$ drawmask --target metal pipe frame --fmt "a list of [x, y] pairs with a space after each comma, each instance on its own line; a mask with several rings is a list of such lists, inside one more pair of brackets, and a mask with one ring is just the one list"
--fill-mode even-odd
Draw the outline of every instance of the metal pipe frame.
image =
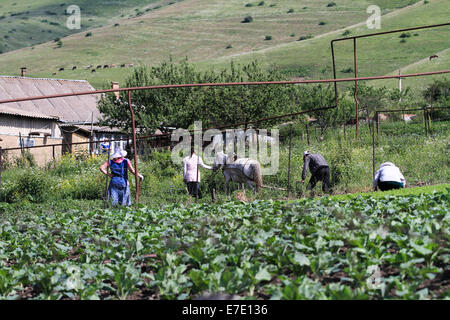
[[367, 77], [330, 79], [310, 80], [275, 81], [242, 82], [220, 83], [205, 83], [183, 84], [161, 85], [148, 86], [98, 90], [60, 94], [39, 96], [0, 100], [0, 104], [37, 100], [59, 98], [63, 97], [76, 96], [102, 94], [123, 91], [136, 91], [156, 89], [181, 88], [192, 87], [208, 87], [231, 86], [238, 86], [245, 85], [249, 86], [258, 85], [278, 85], [301, 84], [333, 83], [342, 82], [366, 81], [384, 79], [393, 79], [426, 76], [450, 73], [450, 70], [439, 70], [439, 71], [416, 73], [400, 75], [371, 76]]
[[[79, 92], [51, 95], [28, 97], [13, 99], [8, 99], [0, 100], [0, 104], [37, 100], [50, 99], [73, 96], [89, 95], [110, 93], [120, 91], [127, 91], [128, 95], [128, 103], [132, 117], [133, 138], [133, 142], [135, 158], [136, 198], [136, 205], [139, 199], [139, 183], [137, 162], [136, 131], [134, 113], [131, 102], [131, 91], [174, 88], [197, 87], [208, 87], [252, 85], [276, 85], [303, 84], [326, 83], [334, 83], [337, 91], [337, 82], [362, 81], [385, 79], [403, 78], [434, 75], [450, 73], [450, 70], [438, 70], [440, 71], [417, 73], [392, 76], [379, 76], [347, 78], [315, 80], [283, 81], [240, 82], [228, 83], [208, 83], [186, 84], [163, 85], [112, 89]], [[337, 105], [293, 113], [265, 118], [240, 124], [222, 126], [217, 129], [228, 127], [259, 122], [312, 112], [337, 108], [338, 104]], [[35, 147], [63, 146], [64, 144], [37, 146]], [[5, 149], [2, 151], [23, 149], [23, 145], [22, 148], [15, 148]], [[71, 144], [84, 144], [93, 142], [83, 142]], [[336, 90], [336, 103], [338, 100]], [[333, 56], [333, 66], [334, 64], [334, 54]], [[128, 139], [118, 139], [121, 140], [130, 140]]]
[[[424, 26], [392, 30], [390, 31], [381, 32], [370, 34], [348, 37], [336, 39], [331, 40], [331, 50], [333, 71], [333, 75], [336, 80], [336, 68], [334, 47], [334, 43], [342, 41], [353, 40], [354, 46], [354, 51], [355, 85], [355, 91], [354, 96], [356, 107], [355, 113], [356, 121], [356, 139], [358, 140], [359, 133], [358, 130], [358, 121], [359, 115], [357, 93], [358, 88], [356, 83], [361, 80], [357, 76], [357, 60], [356, 41], [357, 39], [371, 37], [385, 35], [395, 33], [426, 29], [441, 27], [446, 26], [450, 26], [450, 23], [444, 23], [442, 24], [428, 25]], [[335, 91], [335, 95], [336, 107], [338, 106], [338, 92], [337, 85], [336, 81], [334, 87]], [[404, 77], [399, 75], [396, 78], [400, 79]]]

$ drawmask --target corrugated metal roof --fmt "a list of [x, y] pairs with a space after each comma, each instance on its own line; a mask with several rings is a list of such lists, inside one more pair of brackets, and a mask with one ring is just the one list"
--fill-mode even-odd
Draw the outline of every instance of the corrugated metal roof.
[[[97, 107], [97, 103], [101, 95], [85, 95], [83, 96], [78, 96], [49, 99], [3, 104], [0, 105], [0, 110], [6, 110], [6, 107], [17, 109], [34, 114], [34, 113], [58, 118], [62, 121], [73, 122], [90, 122], [92, 114], [95, 123], [102, 117]], [[47, 79], [22, 77], [0, 76], [0, 99], [10, 99], [48, 95], [91, 91], [95, 90], [86, 80], [79, 80]]]
[[33, 118], [47, 119], [58, 120], [58, 117], [54, 117], [45, 115], [38, 112], [31, 112], [18, 109], [9, 107], [10, 106], [1, 106], [0, 104], [0, 114], [5, 114], [17, 116], [21, 116]]
[[[123, 133], [123, 130], [122, 130], [118, 128], [111, 128], [107, 126], [99, 126], [93, 125], [92, 127], [93, 131], [109, 133]], [[75, 127], [86, 132], [90, 132], [91, 130], [91, 125], [80, 125], [66, 124], [62, 124], [61, 126], [62, 128], [69, 127]]]

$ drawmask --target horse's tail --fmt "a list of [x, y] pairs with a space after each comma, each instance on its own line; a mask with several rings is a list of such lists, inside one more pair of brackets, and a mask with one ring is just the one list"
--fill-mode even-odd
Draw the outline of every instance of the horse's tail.
[[256, 190], [259, 191], [259, 187], [260, 189], [263, 185], [261, 170], [259, 162], [256, 161], [253, 166], [254, 170], [253, 175], [254, 173], [254, 181], [256, 184]]

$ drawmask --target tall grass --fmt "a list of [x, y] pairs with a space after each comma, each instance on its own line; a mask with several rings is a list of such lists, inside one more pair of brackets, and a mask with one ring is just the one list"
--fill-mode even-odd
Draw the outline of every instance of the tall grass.
[[[303, 126], [299, 124], [293, 126], [290, 185], [291, 197], [310, 195], [305, 192], [305, 185], [300, 184], [303, 164], [303, 151], [319, 152], [324, 156], [330, 166], [333, 194], [341, 194], [370, 191], [373, 177], [372, 156], [372, 136], [367, 125], [360, 125], [359, 142], [355, 138], [355, 128], [347, 127], [345, 136], [343, 128], [329, 129], [323, 135], [312, 127], [309, 131], [309, 143]], [[106, 177], [100, 173], [99, 166], [106, 160], [104, 156], [88, 157], [80, 159], [67, 155], [46, 168], [30, 167], [13, 167], [3, 172], [0, 201], [12, 203], [21, 201], [30, 202], [45, 202], [59, 200], [88, 200], [103, 199], [106, 185]], [[433, 135], [426, 136], [422, 123], [383, 123], [380, 127], [380, 135], [376, 136], [375, 153], [375, 171], [383, 161], [394, 162], [401, 170], [407, 181], [408, 187], [446, 183], [450, 182], [449, 159], [449, 147], [450, 127], [447, 122], [434, 122], [433, 127]], [[188, 196], [182, 177], [182, 166], [172, 163], [170, 151], [154, 151], [148, 156], [139, 160], [139, 172], [145, 176], [141, 186], [141, 202], [155, 207], [176, 202], [188, 203], [196, 200]], [[279, 169], [276, 175], [262, 177], [264, 185], [288, 189], [289, 139], [289, 127], [280, 129], [280, 150]], [[223, 173], [200, 169], [202, 198], [200, 202], [211, 202], [211, 190], [215, 188], [218, 201], [232, 199], [224, 194], [224, 180]], [[247, 189], [246, 196], [250, 199], [286, 198], [288, 192], [275, 189], [264, 189], [256, 196]], [[132, 195], [136, 194], [134, 178], [130, 173], [130, 184]], [[315, 195], [322, 195], [320, 182], [315, 189]], [[231, 183], [234, 193], [241, 191], [238, 185]], [[306, 184], [310, 177], [309, 171]]]

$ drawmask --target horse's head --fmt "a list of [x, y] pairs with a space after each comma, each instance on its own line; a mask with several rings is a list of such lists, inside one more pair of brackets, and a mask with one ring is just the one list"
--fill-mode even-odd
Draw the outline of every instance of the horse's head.
[[217, 152], [215, 156], [213, 166], [213, 170], [214, 172], [223, 167], [226, 163], [227, 159], [227, 155], [222, 152]]

